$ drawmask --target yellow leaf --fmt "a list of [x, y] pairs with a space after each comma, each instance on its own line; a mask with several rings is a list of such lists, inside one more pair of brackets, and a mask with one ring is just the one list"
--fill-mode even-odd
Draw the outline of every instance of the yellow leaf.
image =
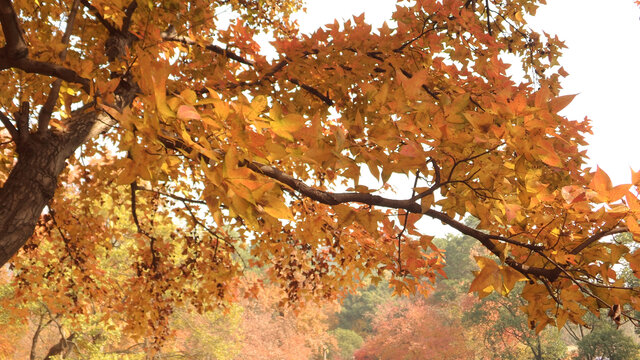
[[273, 121], [270, 123], [270, 127], [273, 132], [277, 135], [291, 141], [295, 140], [293, 139], [292, 133], [300, 129], [304, 124], [305, 120], [301, 115], [292, 113], [285, 116], [284, 117], [272, 118]]
[[476, 260], [481, 270], [476, 276], [470, 286], [469, 292], [489, 292], [492, 290], [501, 289], [502, 281], [499, 267], [494, 261], [485, 257], [475, 257]]
[[503, 285], [504, 289], [508, 294], [514, 287], [516, 282], [521, 281], [525, 281], [526, 277], [519, 272], [508, 266], [501, 266], [501, 270], [503, 278]]
[[197, 95], [194, 90], [189, 89], [185, 89], [180, 93], [180, 97], [182, 97], [189, 105], [193, 105], [196, 104], [197, 100]]
[[268, 206], [263, 206], [264, 212], [265, 212], [273, 217], [278, 219], [293, 220], [293, 216], [290, 209], [285, 205], [284, 200], [278, 199], [273, 199]]
[[166, 75], [167, 71], [163, 68], [160, 71], [161, 65], [155, 65], [154, 70], [151, 74], [151, 78], [153, 85], [154, 94], [154, 98], [156, 103], [156, 107], [160, 114], [164, 117], [168, 118], [175, 117], [174, 113], [167, 104], [166, 97]]
[[425, 212], [431, 208], [433, 204], [434, 200], [434, 196], [435, 195], [431, 194], [427, 196], [426, 196], [421, 199], [421, 209], [424, 213]]

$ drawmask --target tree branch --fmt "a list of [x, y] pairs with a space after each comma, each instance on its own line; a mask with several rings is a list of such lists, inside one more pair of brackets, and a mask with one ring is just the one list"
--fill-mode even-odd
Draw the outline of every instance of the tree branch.
[[0, 70], [4, 70], [10, 68], [14, 68], [22, 70], [28, 73], [31, 73], [55, 77], [67, 82], [81, 84], [84, 91], [90, 92], [90, 80], [82, 77], [72, 70], [59, 65], [49, 63], [22, 57], [24, 58], [14, 59], [8, 58], [0, 59]]
[[488, 33], [490, 36], [494, 36], [493, 35], [491, 27], [491, 22], [490, 13], [489, 0], [486, 0], [485, 3], [485, 11], [487, 18], [487, 27]]
[[290, 78], [289, 81], [296, 85], [300, 86], [303, 89], [312, 95], [318, 98], [323, 101], [326, 105], [331, 106], [332, 106], [334, 102], [327, 96], [322, 94], [321, 92], [314, 88], [310, 86], [300, 82], [298, 79], [294, 78]]
[[83, 5], [88, 9], [108, 31], [111, 35], [112, 34], [118, 31], [117, 28], [102, 16], [97, 8], [91, 4], [88, 0], [80, 0]]
[[0, 23], [2, 28], [6, 43], [4, 47], [0, 49], [0, 55], [9, 59], [18, 59], [26, 57], [28, 53], [28, 48], [23, 37], [23, 32], [20, 26], [18, 18], [10, 0], [0, 0]]
[[[62, 81], [61, 79], [56, 79], [54, 82], [46, 100], [40, 111], [38, 119], [38, 134], [44, 134], [48, 131], [48, 127], [54, 107], [57, 102]], [[62, 37], [62, 44], [64, 44], [64, 49], [60, 52], [59, 57], [61, 61], [65, 60], [67, 52], [67, 48], [72, 31], [79, 4], [79, 0], [74, 0], [69, 14], [64, 33]]]
[[12, 124], [10, 119], [2, 113], [0, 111], [0, 120], [10, 134], [11, 137], [16, 144], [18, 143], [19, 135], [17, 130], [13, 124]]
[[[421, 205], [410, 198], [403, 200], [391, 199], [368, 193], [333, 193], [314, 188], [272, 166], [244, 160], [239, 162], [238, 166], [247, 167], [253, 171], [278, 181], [288, 186], [298, 193], [315, 201], [332, 206], [346, 203], [355, 202], [373, 206], [378, 206], [397, 209], [403, 209], [409, 212], [420, 213], [439, 220], [464, 234], [476, 239], [496, 256], [503, 259], [503, 255], [492, 240], [502, 241], [534, 250], [541, 250], [539, 246], [532, 244], [525, 244], [497, 235], [488, 234], [463, 224], [442, 212], [432, 209], [422, 210]], [[514, 259], [507, 256], [504, 261], [507, 265], [524, 274], [544, 277], [552, 282], [556, 280], [561, 270], [533, 267], [519, 263]], [[185, 151], [190, 154], [193, 149], [178, 139], [163, 138], [158, 138], [167, 148]], [[200, 157], [210, 161], [205, 155], [199, 153]], [[485, 153], [471, 157], [475, 158]]]
[[[171, 26], [161, 34], [162, 38], [167, 41], [173, 41], [192, 46], [201, 46], [208, 50], [227, 57], [228, 58], [249, 66], [255, 66], [254, 62], [232, 52], [219, 46], [211, 44], [203, 46], [186, 36], [178, 35], [174, 27]], [[328, 97], [315, 88], [302, 82], [296, 78], [289, 78], [288, 80], [322, 101], [330, 107], [334, 104], [333, 100]], [[250, 82], [240, 85], [255, 85], [263, 80], [272, 76], [276, 73], [284, 68], [288, 64], [288, 60], [284, 59], [276, 64], [273, 68], [260, 78], [259, 82]]]
[[17, 124], [18, 140], [19, 140], [17, 144], [20, 145], [26, 143], [28, 139], [30, 134], [29, 123], [29, 110], [30, 106], [29, 102], [25, 101], [21, 103], [20, 110], [14, 113], [15, 120]]
[[[236, 61], [243, 64], [250, 66], [255, 66], [254, 62], [234, 53], [232, 51], [213, 44], [203, 46], [203, 47], [208, 50]], [[202, 46], [187, 36], [181, 36], [177, 34], [173, 26], [169, 26], [171, 27], [166, 31], [162, 33], [162, 39], [166, 41], [170, 41], [179, 42], [186, 45], [195, 46]]]
[[179, 201], [193, 203], [206, 205], [206, 201], [201, 200], [197, 200], [184, 197], [168, 193], [162, 192], [157, 190], [145, 188], [138, 186], [137, 185], [137, 190], [152, 192], [162, 196], [168, 197]]
[[134, 222], [137, 228], [138, 233], [142, 234], [148, 238], [150, 242], [150, 250], [152, 257], [150, 269], [157, 270], [157, 264], [158, 258], [155, 249], [155, 244], [156, 238], [150, 234], [142, 228], [138, 219], [137, 212], [137, 201], [136, 192], [138, 189], [137, 183], [135, 181], [130, 184], [131, 196], [131, 211]]
[[[399, 209], [404, 209], [409, 212], [420, 213], [439, 220], [466, 235], [473, 237], [479, 241], [490, 251], [498, 257], [502, 257], [501, 252], [491, 240], [495, 239], [514, 243], [514, 241], [497, 235], [488, 234], [463, 224], [443, 213], [433, 209], [423, 211], [420, 204], [410, 199], [402, 200], [391, 199], [367, 193], [333, 193], [320, 190], [310, 187], [303, 182], [271, 166], [244, 160], [240, 165], [247, 167], [255, 172], [262, 174], [287, 185], [299, 193], [313, 200], [329, 205], [335, 205], [352, 202], [356, 202], [376, 206]], [[505, 263], [521, 273], [544, 277], [553, 282], [557, 277], [559, 272], [555, 269], [532, 267], [518, 262], [510, 257], [506, 257]], [[522, 244], [515, 242], [515, 246]]]
[[599, 232], [593, 235], [586, 239], [574, 249], [570, 251], [570, 254], [575, 255], [579, 253], [587, 247], [593, 243], [604, 237], [621, 233], [627, 232], [630, 230], [626, 227], [622, 227], [620, 228], [604, 231]]

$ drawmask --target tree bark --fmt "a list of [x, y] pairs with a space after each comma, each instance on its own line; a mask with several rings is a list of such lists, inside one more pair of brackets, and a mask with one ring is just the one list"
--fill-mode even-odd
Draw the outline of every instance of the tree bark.
[[29, 142], [21, 145], [18, 160], [0, 191], [0, 237], [0, 264], [4, 264], [22, 247], [33, 232], [38, 219], [44, 208], [54, 196], [58, 176], [64, 168], [66, 158], [71, 154], [66, 154], [55, 141], [38, 141], [32, 136]]
[[73, 117], [65, 132], [56, 132], [50, 131], [43, 135], [32, 133], [28, 135], [26, 141], [20, 141], [17, 146], [18, 159], [7, 180], [0, 189], [0, 266], [4, 265], [27, 241], [33, 233], [39, 217], [42, 213], [44, 208], [52, 199], [56, 191], [58, 177], [66, 165], [66, 161], [78, 147], [93, 137], [108, 129], [115, 121], [104, 112], [96, 110], [90, 110]]

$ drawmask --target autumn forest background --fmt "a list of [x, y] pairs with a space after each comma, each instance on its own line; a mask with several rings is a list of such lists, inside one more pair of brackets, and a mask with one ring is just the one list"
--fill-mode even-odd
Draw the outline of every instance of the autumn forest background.
[[[387, 281], [369, 285], [338, 302], [309, 303], [302, 307], [284, 309], [279, 302], [283, 294], [276, 287], [265, 284], [260, 268], [249, 269], [241, 281], [239, 302], [200, 313], [189, 307], [177, 308], [170, 317], [171, 337], [154, 356], [159, 359], [390, 359], [533, 359], [537, 360], [592, 359], [603, 356], [612, 360], [631, 360], [640, 357], [639, 330], [629, 323], [619, 327], [604, 313], [599, 317], [586, 313], [584, 326], [568, 325], [561, 329], [549, 328], [537, 333], [532, 329], [521, 309], [520, 287], [515, 288], [507, 297], [495, 294], [479, 299], [468, 291], [473, 281], [473, 271], [478, 271], [473, 258], [484, 251], [472, 238], [450, 235], [435, 241], [447, 256], [446, 278], [440, 278], [430, 296], [394, 297]], [[70, 313], [52, 301], [33, 301], [18, 308], [11, 307], [14, 291], [5, 271], [2, 276], [0, 325], [4, 331], [0, 338], [0, 354], [3, 359], [53, 359], [59, 357], [73, 359], [147, 359], [146, 338], [130, 338], [100, 307], [98, 299], [94, 312], [90, 315]], [[105, 272], [114, 276], [109, 282], [119, 281], [114, 269], [104, 268]], [[626, 242], [632, 241], [629, 236], [617, 236], [615, 241]], [[126, 252], [121, 252], [118, 261], [129, 262]], [[633, 282], [633, 276], [627, 268], [623, 274]]]

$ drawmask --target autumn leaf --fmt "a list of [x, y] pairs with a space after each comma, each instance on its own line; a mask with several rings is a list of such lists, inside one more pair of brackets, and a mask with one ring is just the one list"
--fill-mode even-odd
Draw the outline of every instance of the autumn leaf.
[[183, 120], [199, 120], [201, 119], [200, 115], [193, 106], [189, 105], [181, 105], [178, 107], [177, 114], [177, 118]]
[[551, 111], [555, 113], [559, 112], [571, 103], [576, 96], [576, 94], [572, 95], [566, 95], [557, 97], [553, 99], [549, 102], [549, 104]]

